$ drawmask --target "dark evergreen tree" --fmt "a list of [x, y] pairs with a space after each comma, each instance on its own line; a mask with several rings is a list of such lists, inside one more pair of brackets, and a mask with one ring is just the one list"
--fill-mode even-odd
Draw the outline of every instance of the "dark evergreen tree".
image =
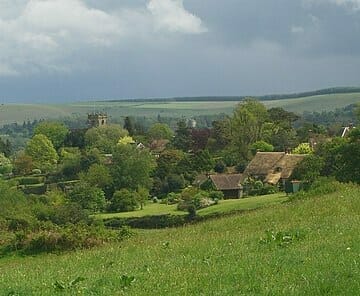
[[128, 132], [130, 136], [133, 136], [135, 133], [135, 123], [133, 118], [128, 116], [127, 115], [124, 121], [124, 126], [123, 126]]
[[185, 121], [186, 120], [182, 120], [177, 123], [177, 129], [175, 132], [175, 136], [173, 142], [174, 147], [181, 150], [185, 152], [187, 152], [191, 149], [192, 145], [191, 129], [189, 128], [188, 127]]

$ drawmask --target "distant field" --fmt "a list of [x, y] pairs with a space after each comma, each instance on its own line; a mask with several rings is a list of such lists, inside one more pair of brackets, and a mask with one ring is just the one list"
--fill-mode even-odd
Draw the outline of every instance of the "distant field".
[[360, 93], [350, 93], [346, 94], [334, 94], [314, 96], [302, 98], [291, 99], [277, 100], [264, 102], [265, 105], [270, 108], [273, 107], [282, 107], [289, 111], [300, 113], [307, 111], [319, 111], [317, 112], [326, 111], [331, 111], [337, 108], [342, 108], [350, 104], [356, 103], [360, 103]]
[[[7, 123], [18, 122], [22, 123], [25, 120], [42, 119], [55, 119], [60, 117], [73, 116], [86, 116], [87, 113], [94, 110], [107, 112], [112, 118], [121, 118], [125, 116], [138, 116], [155, 117], [159, 115], [166, 117], [185, 117], [187, 118], [199, 115], [211, 115], [223, 113], [231, 114], [238, 101], [226, 101], [222, 102], [216, 101], [201, 101], [179, 102], [175, 101], [159, 102], [150, 101], [148, 102], [123, 102], [83, 102], [64, 104], [7, 104], [0, 106], [0, 126]], [[328, 111], [347, 106], [347, 105], [360, 102], [360, 93], [347, 93], [343, 94], [335, 94], [321, 95], [299, 98], [264, 101], [262, 102], [268, 107], [282, 107], [290, 111], [301, 113], [304, 111]]]

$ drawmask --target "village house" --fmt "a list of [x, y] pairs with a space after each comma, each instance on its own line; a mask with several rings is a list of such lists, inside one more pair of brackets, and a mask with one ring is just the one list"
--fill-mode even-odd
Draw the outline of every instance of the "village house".
[[276, 185], [280, 182], [284, 186], [287, 179], [288, 180], [292, 174], [297, 165], [303, 160], [306, 155], [294, 154], [290, 154], [283, 152], [258, 152], [255, 156], [244, 171], [244, 179], [248, 177], [252, 177], [261, 180], [265, 183]]
[[241, 185], [242, 175], [243, 174], [219, 174], [215, 175], [210, 175], [209, 177], [217, 191], [222, 191], [225, 199], [234, 198], [242, 198], [243, 196], [243, 186]]

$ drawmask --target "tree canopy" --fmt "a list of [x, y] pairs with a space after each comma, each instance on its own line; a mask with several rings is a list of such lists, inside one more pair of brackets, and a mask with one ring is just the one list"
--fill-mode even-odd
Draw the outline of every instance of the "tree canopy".
[[63, 144], [69, 132], [68, 128], [63, 124], [61, 123], [49, 121], [43, 121], [38, 124], [35, 128], [34, 133], [35, 135], [42, 134], [46, 136], [52, 143], [55, 148], [56, 149], [60, 148]]
[[113, 153], [113, 157], [111, 169], [111, 174], [113, 177], [113, 183], [116, 190], [127, 188], [132, 190], [136, 190], [140, 187], [150, 189], [152, 185], [152, 181], [151, 174], [156, 165], [155, 159], [149, 152], [147, 149], [138, 149], [132, 145], [117, 145]]
[[231, 121], [231, 134], [232, 144], [239, 154], [243, 159], [249, 159], [249, 149], [250, 145], [257, 141], [261, 139], [263, 127], [268, 118], [268, 114], [266, 109], [264, 105], [257, 101], [253, 99], [246, 99], [244, 102], [239, 104], [236, 108], [233, 114]]
[[174, 133], [167, 124], [163, 123], [154, 123], [150, 128], [147, 134], [150, 141], [154, 140], [158, 140], [162, 139], [171, 140], [174, 134]]
[[121, 126], [112, 124], [113, 125], [108, 125], [97, 127], [92, 128], [88, 130], [85, 134], [85, 139], [86, 145], [92, 148], [97, 148], [103, 153], [111, 153], [118, 142], [120, 138], [122, 138], [128, 135], [127, 130], [123, 129]]
[[33, 161], [35, 166], [40, 169], [47, 172], [53, 170], [56, 165], [58, 160], [58, 156], [54, 147], [52, 143], [44, 134], [38, 134], [28, 141], [25, 151], [26, 154], [31, 157]]

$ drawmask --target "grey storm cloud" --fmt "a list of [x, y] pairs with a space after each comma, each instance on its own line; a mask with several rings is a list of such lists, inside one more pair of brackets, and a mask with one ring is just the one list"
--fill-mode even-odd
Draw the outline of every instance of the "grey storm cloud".
[[0, 99], [11, 101], [47, 101], [87, 99], [95, 97], [106, 98], [208, 95], [241, 95], [296, 91], [339, 85], [358, 85], [360, 58], [360, 41], [357, 37], [360, 29], [360, 1], [350, 0], [175, 0], [0, 0]]

